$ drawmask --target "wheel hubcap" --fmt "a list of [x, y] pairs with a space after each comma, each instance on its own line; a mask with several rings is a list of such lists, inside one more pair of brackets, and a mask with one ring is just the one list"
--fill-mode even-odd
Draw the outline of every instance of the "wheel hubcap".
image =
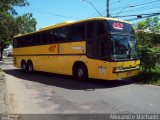
[[78, 77], [81, 78], [82, 78], [83, 74], [83, 70], [82, 69], [78, 69]]
[[26, 65], [24, 63], [22, 67], [24, 69], [26, 69]]
[[31, 73], [32, 69], [32, 66], [30, 64], [29, 66], [29, 70]]

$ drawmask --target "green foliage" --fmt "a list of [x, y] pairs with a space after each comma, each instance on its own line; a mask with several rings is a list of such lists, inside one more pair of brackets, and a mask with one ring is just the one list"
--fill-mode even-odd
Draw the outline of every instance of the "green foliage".
[[6, 12], [4, 12], [0, 14], [3, 15], [3, 20], [0, 21], [0, 35], [1, 49], [3, 49], [8, 46], [11, 42], [12, 38], [12, 30], [11, 30], [13, 22], [13, 16], [10, 14]]
[[156, 70], [158, 71], [153, 71], [152, 69], [152, 72], [146, 72], [142, 71], [136, 76], [131, 79], [134, 80], [138, 82], [150, 84], [156, 85], [160, 86], [160, 69]]
[[36, 22], [35, 18], [33, 18], [32, 14], [28, 13], [21, 16], [14, 16], [18, 14], [17, 13], [14, 8], [16, 6], [20, 6], [20, 7], [29, 5], [30, 4], [26, 1], [28, 0], [0, 0], [0, 33], [0, 47], [1, 57], [0, 59], [2, 59], [2, 55], [3, 49], [10, 45], [12, 43], [12, 39], [14, 35], [21, 33], [24, 34], [22, 33], [32, 32], [36, 30]]
[[20, 6], [20, 7], [29, 5], [30, 4], [26, 1], [28, 0], [0, 0], [0, 11], [3, 12], [8, 12], [12, 14], [17, 14], [17, 13], [14, 8], [14, 6]]
[[160, 44], [160, 33], [159, 35], [160, 27], [159, 18], [157, 17], [153, 17], [155, 18], [148, 18], [145, 20], [141, 22], [137, 23], [136, 28], [136, 32], [138, 40], [139, 51], [140, 53], [140, 57], [142, 69], [146, 72], [146, 71], [150, 71], [150, 73], [152, 69], [156, 69], [158, 66], [160, 59], [160, 47], [159, 49], [157, 48], [156, 47], [157, 44]]
[[154, 32], [159, 32], [160, 31], [160, 27], [159, 18], [157, 17], [153, 17], [155, 18], [148, 18], [143, 21], [137, 23], [136, 28], [138, 30], [142, 30], [142, 31], [146, 30]]
[[36, 30], [36, 26], [37, 22], [36, 22], [35, 18], [32, 17], [32, 14], [28, 13], [21, 16], [18, 16], [14, 18], [14, 27], [15, 25], [14, 30], [14, 35], [19, 34], [19, 33], [24, 34], [30, 32], [32, 32]]
[[160, 34], [152, 32], [137, 31], [138, 45], [152, 47], [157, 46], [155, 45], [160, 44]]
[[140, 57], [142, 69], [143, 70], [146, 72], [146, 71], [150, 71], [150, 73], [152, 69], [156, 70], [158, 67], [158, 63], [160, 60], [160, 49], [156, 48], [151, 48], [143, 46], [142, 48], [142, 46], [140, 47], [139, 48]]

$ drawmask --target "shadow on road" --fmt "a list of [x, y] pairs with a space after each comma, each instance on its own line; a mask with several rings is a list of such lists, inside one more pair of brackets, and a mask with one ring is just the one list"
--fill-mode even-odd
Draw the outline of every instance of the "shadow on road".
[[54, 74], [41, 72], [35, 72], [31, 74], [24, 73], [22, 70], [18, 69], [14, 69], [10, 70], [5, 70], [5, 73], [20, 79], [27, 81], [31, 81], [47, 85], [59, 87], [68, 89], [81, 90], [91, 90], [103, 88], [110, 88], [122, 86], [128, 85], [133, 83], [133, 82], [128, 80], [114, 81], [108, 81], [100, 80], [90, 79], [87, 81], [80, 81], [72, 79], [72, 77], [70, 76]]

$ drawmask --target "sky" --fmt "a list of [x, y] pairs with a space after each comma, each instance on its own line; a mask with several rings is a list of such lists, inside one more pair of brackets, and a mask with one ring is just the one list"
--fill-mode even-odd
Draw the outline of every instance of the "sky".
[[[31, 4], [29, 6], [23, 7], [17, 7], [15, 8], [18, 13], [18, 15], [21, 15], [25, 13], [32, 13], [34, 18], [36, 18], [37, 24], [37, 29], [54, 24], [62, 22], [69, 20], [79, 20], [92, 17], [96, 17], [100, 16], [98, 12], [95, 10], [93, 6], [86, 1], [80, 0], [29, 0], [27, 1]], [[110, 0], [110, 15], [114, 17], [114, 16], [131, 15], [136, 15], [149, 13], [160, 12], [160, 0]], [[106, 1], [108, 0], [87, 0], [89, 1], [94, 5], [103, 16], [106, 16]], [[121, 19], [128, 19], [124, 17], [122, 18], [118, 18]], [[136, 21], [131, 21], [134, 22]]]

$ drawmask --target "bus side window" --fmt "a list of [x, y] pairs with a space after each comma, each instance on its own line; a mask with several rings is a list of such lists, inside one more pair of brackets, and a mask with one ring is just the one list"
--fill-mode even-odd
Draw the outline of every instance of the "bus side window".
[[68, 33], [67, 35], [68, 31], [68, 28], [61, 28], [59, 36], [60, 38], [58, 39], [62, 42], [63, 42], [67, 41]]
[[105, 33], [105, 26], [104, 22], [97, 22], [96, 27], [96, 32], [97, 38], [98, 42], [97, 40], [98, 44], [98, 50], [97, 48], [98, 52], [98, 55], [97, 53], [98, 57], [102, 58], [100, 57], [105, 57], [107, 54], [107, 49], [106, 51], [107, 47], [107, 43], [105, 35], [104, 37]]
[[52, 32], [50, 31], [46, 31], [45, 34], [45, 44], [51, 44], [52, 43], [53, 35], [52, 37]]
[[32, 36], [28, 36], [24, 37], [24, 39], [22, 41], [22, 46], [26, 47], [31, 46], [32, 46], [32, 39], [33, 41]]
[[22, 43], [22, 38], [17, 38], [17, 46], [18, 48], [21, 47]]
[[13, 41], [13, 48], [17, 48], [18, 46], [18, 38], [14, 38]]
[[53, 31], [51, 30], [49, 31], [48, 32], [48, 39], [49, 43], [53, 43], [54, 38], [53, 35]]
[[20, 44], [21, 47], [26, 47], [30, 46], [31, 42], [30, 44], [31, 40], [31, 37], [30, 36], [26, 36], [21, 39], [21, 44], [20, 42], [21, 46]]
[[54, 29], [56, 30], [52, 30], [53, 34], [54, 43], [55, 42], [59, 42], [60, 36], [60, 29]]
[[92, 23], [88, 23], [87, 26], [87, 38], [93, 38], [95, 35], [95, 23], [91, 22]]
[[104, 22], [98, 22], [97, 25], [97, 30], [96, 28], [97, 34], [98, 35], [104, 35], [105, 33], [105, 27]]
[[40, 45], [41, 34], [37, 33], [39, 34], [34, 34], [33, 37], [33, 45]]
[[75, 41], [76, 37], [75, 39], [75, 33], [76, 31], [75, 26], [70, 26], [68, 29], [68, 39], [67, 37], [68, 41]]
[[25, 37], [22, 37], [20, 40], [20, 45], [19, 43], [20, 47], [24, 47], [24, 43]]
[[105, 34], [105, 23], [103, 22], [97, 22], [96, 27], [96, 34], [98, 45], [98, 57], [101, 57], [99, 58], [106, 56], [107, 54], [107, 42]]
[[44, 32], [41, 32], [41, 36], [40, 43], [42, 46], [45, 42], [44, 41], [45, 37]]
[[76, 38], [74, 40], [76, 41], [83, 40], [85, 35], [84, 26], [85, 25], [80, 25], [76, 26], [74, 38]]
[[46, 32], [42, 32], [41, 35], [42, 35], [40, 43], [42, 44], [42, 45], [47, 43], [47, 32], [45, 31]]
[[91, 58], [97, 58], [97, 42], [95, 34], [95, 26], [96, 28], [95, 24], [96, 26], [95, 22], [90, 22], [92, 23], [88, 23], [87, 26], [87, 39], [88, 37], [87, 42], [87, 56]]

